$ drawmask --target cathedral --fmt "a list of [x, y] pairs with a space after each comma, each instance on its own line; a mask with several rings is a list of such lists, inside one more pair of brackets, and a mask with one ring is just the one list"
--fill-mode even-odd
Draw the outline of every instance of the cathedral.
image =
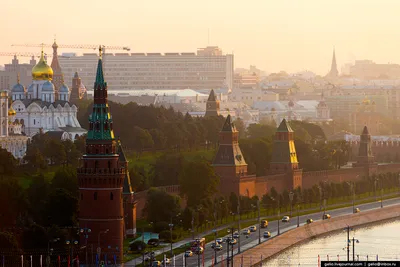
[[[32, 69], [32, 83], [27, 89], [20, 83], [19, 78], [16, 85], [14, 85], [11, 91], [12, 97], [12, 109], [17, 112], [12, 122], [22, 124], [22, 130], [27, 136], [32, 137], [41, 131], [45, 132], [60, 132], [67, 133], [68, 139], [74, 140], [78, 137], [86, 133], [86, 130], [81, 127], [77, 119], [77, 107], [69, 102], [70, 96], [70, 91], [68, 87], [64, 82], [63, 76], [58, 61], [56, 52], [54, 53], [52, 66], [56, 67], [56, 80], [53, 81], [54, 74], [53, 68], [48, 65], [44, 57], [44, 53], [42, 48], [40, 60]], [[53, 49], [56, 51], [57, 45], [53, 45]]]
[[21, 159], [24, 155], [27, 149], [27, 145], [28, 137], [22, 134], [22, 126], [19, 122], [14, 120], [16, 115], [16, 111], [12, 107], [8, 108], [8, 92], [3, 90], [0, 94], [0, 121], [1, 125], [0, 130], [0, 147], [7, 150], [9, 152], [17, 159]]

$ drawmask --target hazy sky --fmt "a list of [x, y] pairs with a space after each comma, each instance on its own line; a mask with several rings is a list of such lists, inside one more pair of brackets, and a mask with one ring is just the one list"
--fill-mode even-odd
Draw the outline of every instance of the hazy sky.
[[[235, 67], [247, 67], [252, 64], [269, 72], [284, 70], [291, 72], [303, 70], [311, 70], [324, 75], [330, 68], [333, 47], [335, 46], [339, 68], [345, 63], [355, 59], [371, 59], [378, 63], [400, 63], [400, 0], [201, 0], [107, 0], [66, 0], [44, 1], [22, 0], [0, 0], [0, 52], [33, 51], [39, 52], [39, 48], [11, 47], [12, 43], [51, 43], [56, 33], [58, 44], [96, 44], [130, 46], [133, 52], [194, 52], [196, 48], [208, 46], [208, 28], [210, 32], [210, 45], [218, 45], [226, 53], [235, 52]], [[9, 62], [10, 58], [0, 56], [0, 65]], [[60, 49], [60, 52], [71, 52], [73, 49]], [[76, 50], [75, 52], [91, 52], [87, 50]]]

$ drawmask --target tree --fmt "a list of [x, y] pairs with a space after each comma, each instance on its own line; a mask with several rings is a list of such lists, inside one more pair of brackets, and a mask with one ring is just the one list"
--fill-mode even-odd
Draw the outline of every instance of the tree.
[[66, 153], [63, 145], [61, 142], [61, 140], [57, 140], [53, 138], [49, 138], [46, 143], [46, 144], [44, 152], [45, 156], [50, 160], [50, 164], [54, 164], [58, 165], [63, 164], [66, 160]]
[[156, 161], [152, 167], [153, 172], [152, 175], [152, 186], [156, 186], [175, 185], [179, 184], [179, 179], [180, 173], [185, 163], [185, 160], [182, 154], [177, 153], [173, 154], [168, 153], [164, 153], [164, 154], [156, 159]]
[[276, 127], [273, 127], [269, 125], [254, 124], [250, 124], [248, 128], [247, 129], [247, 134], [250, 139], [257, 139], [264, 138], [271, 139], [271, 138], [274, 134], [276, 131]]
[[29, 213], [32, 220], [41, 225], [45, 223], [47, 218], [43, 215], [46, 214], [47, 210], [48, 197], [50, 193], [50, 184], [45, 178], [42, 174], [39, 175], [30, 177], [32, 181], [31, 185], [27, 190], [27, 196], [29, 204]]
[[155, 188], [151, 188], [148, 192], [147, 199], [144, 210], [148, 221], [155, 222], [166, 221], [170, 221], [171, 218], [179, 213], [180, 209], [180, 199], [178, 196], [172, 195], [160, 190]]
[[147, 190], [150, 186], [150, 182], [148, 178], [149, 176], [146, 169], [142, 166], [140, 166], [134, 165], [129, 171], [130, 174], [131, 184], [133, 191], [142, 191]]
[[34, 146], [30, 146], [28, 145], [27, 151], [24, 157], [24, 160], [28, 162], [33, 168], [38, 169], [45, 169], [47, 165], [47, 164], [43, 155], [38, 148], [39, 147]]
[[237, 118], [234, 122], [234, 124], [239, 133], [239, 138], [242, 139], [240, 138], [245, 138], [246, 136], [246, 127], [243, 120], [241, 118]]
[[0, 225], [3, 227], [14, 227], [16, 223], [17, 219], [26, 209], [27, 205], [25, 192], [19, 183], [16, 177], [10, 177], [8, 178], [0, 179], [0, 203], [4, 203], [0, 207]]
[[181, 193], [187, 196], [187, 205], [190, 207], [194, 207], [200, 205], [203, 199], [210, 198], [217, 192], [217, 187], [219, 183], [219, 178], [214, 172], [213, 167], [206, 161], [202, 160], [200, 161], [188, 162], [184, 167], [180, 175]]
[[86, 133], [85, 135], [79, 136], [75, 139], [74, 143], [75, 147], [81, 154], [85, 154], [86, 152]]
[[7, 150], [0, 147], [0, 175], [12, 175], [15, 173], [16, 167], [16, 161], [12, 154], [7, 151]]
[[82, 153], [81, 151], [77, 149], [76, 145], [70, 140], [66, 140], [61, 142], [64, 148], [65, 156], [65, 163], [67, 166], [71, 165], [76, 167], [78, 164], [79, 158], [81, 157]]
[[52, 192], [50, 193], [49, 198], [47, 205], [47, 211], [48, 224], [49, 226], [54, 224], [61, 227], [65, 227], [75, 225], [77, 219], [78, 205], [78, 201], [77, 197], [76, 197], [66, 190], [61, 188], [57, 188]]
[[75, 168], [65, 166], [67, 167], [60, 167], [56, 172], [54, 175], [51, 186], [53, 191], [59, 188], [65, 190], [74, 196], [78, 196], [78, 180], [75, 178], [77, 177], [76, 170]]
[[148, 131], [137, 126], [135, 126], [133, 130], [132, 136], [133, 140], [135, 140], [134, 144], [134, 148], [137, 152], [139, 156], [145, 148], [151, 148], [154, 144], [152, 137]]

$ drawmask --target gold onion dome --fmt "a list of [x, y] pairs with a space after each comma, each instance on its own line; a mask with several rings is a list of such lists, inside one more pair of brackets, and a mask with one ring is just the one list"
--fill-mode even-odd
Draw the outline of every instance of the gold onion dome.
[[12, 107], [11, 105], [8, 111], [8, 116], [15, 116], [16, 114], [16, 112]]
[[33, 67], [32, 72], [32, 78], [35, 80], [52, 80], [53, 76], [53, 71], [51, 67], [49, 66], [44, 58], [44, 53], [42, 48], [41, 56], [39, 62]]

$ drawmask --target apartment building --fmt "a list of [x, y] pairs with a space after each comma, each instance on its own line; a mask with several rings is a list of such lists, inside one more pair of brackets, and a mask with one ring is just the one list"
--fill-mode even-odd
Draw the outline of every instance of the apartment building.
[[[151, 89], [212, 89], [225, 88], [232, 89], [234, 76], [234, 56], [230, 54], [223, 55], [222, 51], [217, 47], [205, 47], [207, 48], [198, 49], [197, 53], [125, 53], [105, 54], [103, 63], [107, 78], [108, 88], [112, 90]], [[59, 59], [64, 75], [65, 81], [71, 81], [75, 72], [78, 72], [83, 82], [89, 90], [92, 89], [92, 85], [95, 75], [98, 57], [96, 53], [91, 53], [78, 56], [71, 55], [69, 58], [64, 54]]]

